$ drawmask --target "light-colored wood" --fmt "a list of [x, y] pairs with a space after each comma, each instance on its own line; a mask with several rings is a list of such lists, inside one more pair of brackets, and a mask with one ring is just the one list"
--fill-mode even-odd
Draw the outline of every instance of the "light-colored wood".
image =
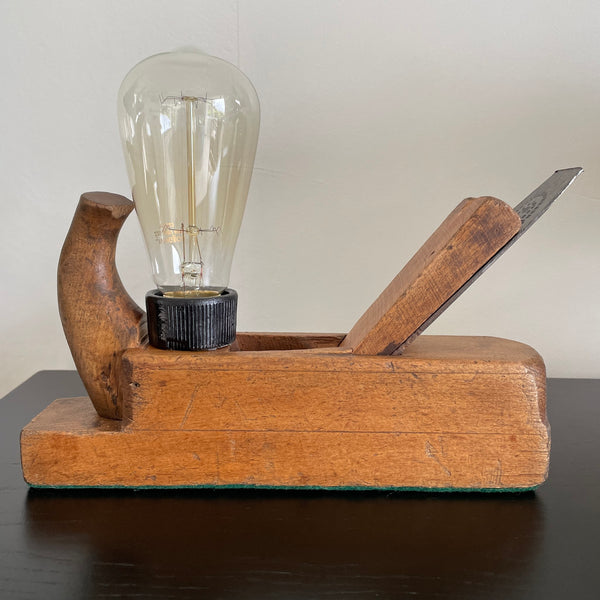
[[[547, 465], [547, 441], [541, 436], [514, 434], [458, 434], [439, 432], [351, 432], [195, 431], [111, 431], [109, 427], [98, 428], [95, 413], [86, 398], [57, 400], [23, 432], [22, 445], [24, 474], [28, 484], [36, 486], [168, 486], [246, 486], [356, 488], [502, 489], [528, 489], [545, 481]], [[61, 427], [55, 427], [57, 413], [64, 419]]]
[[285, 351], [244, 351], [225, 353], [190, 353], [162, 351], [150, 348], [125, 351], [122, 370], [129, 385], [124, 393], [124, 418], [121, 423], [100, 418], [80, 399], [58, 400], [24, 429], [22, 435], [22, 459], [25, 478], [31, 485], [134, 486], [166, 486], [389, 487], [471, 489], [533, 488], [546, 480], [549, 452], [549, 437], [545, 411], [545, 369], [540, 356], [528, 346], [494, 338], [476, 338], [423, 336], [401, 357], [358, 356], [338, 348]]
[[[521, 373], [543, 368], [543, 361], [537, 352], [529, 346], [515, 341], [500, 338], [477, 336], [422, 336], [401, 356], [356, 356], [350, 350], [335, 346], [311, 347], [311, 334], [300, 334], [306, 341], [307, 348], [293, 351], [272, 349], [224, 353], [171, 351], [160, 350], [149, 346], [127, 350], [123, 356], [123, 376], [126, 383], [133, 382], [131, 368], [168, 371], [261, 371], [305, 371], [394, 372], [399, 366], [404, 372], [453, 373], [480, 373]], [[259, 342], [247, 341], [249, 347], [260, 346], [263, 334], [256, 334]], [[245, 332], [244, 339], [251, 340], [255, 334]], [[276, 341], [280, 337], [275, 333], [271, 339]], [[312, 334], [318, 339], [321, 334]]]
[[122, 196], [99, 192], [90, 192], [82, 195], [61, 252], [58, 269], [58, 296], [59, 310], [65, 334], [78, 371], [94, 406], [100, 416], [119, 419], [121, 415], [121, 400], [118, 385], [121, 353], [127, 348], [138, 346], [145, 342], [146, 334], [145, 314], [128, 295], [121, 282], [115, 264], [115, 256], [117, 237], [126, 218], [133, 209], [133, 203]]
[[374, 355], [388, 355], [396, 353], [445, 302], [451, 297], [520, 230], [521, 220], [512, 208], [500, 200], [491, 197], [467, 198], [452, 212], [361, 317], [341, 343], [341, 347], [351, 349], [355, 354]]

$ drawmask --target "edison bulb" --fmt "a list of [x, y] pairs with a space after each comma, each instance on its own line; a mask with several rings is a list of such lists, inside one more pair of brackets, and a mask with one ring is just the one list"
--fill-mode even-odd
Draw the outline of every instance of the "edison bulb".
[[191, 298], [214, 297], [226, 294], [233, 256], [244, 211], [253, 168], [259, 128], [259, 103], [255, 89], [247, 77], [235, 66], [222, 60], [191, 49], [152, 56], [141, 62], [126, 75], [118, 94], [118, 113], [120, 129], [135, 208], [141, 224], [159, 298]]

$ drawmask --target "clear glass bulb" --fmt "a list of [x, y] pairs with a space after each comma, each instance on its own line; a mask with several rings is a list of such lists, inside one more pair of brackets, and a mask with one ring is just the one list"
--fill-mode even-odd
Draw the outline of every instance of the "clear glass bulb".
[[218, 294], [228, 286], [232, 259], [243, 215], [254, 162], [260, 119], [259, 100], [251, 82], [234, 65], [191, 49], [153, 56], [139, 63], [125, 77], [118, 94], [118, 116], [133, 198], [151, 260], [155, 284], [167, 296], [208, 296]]

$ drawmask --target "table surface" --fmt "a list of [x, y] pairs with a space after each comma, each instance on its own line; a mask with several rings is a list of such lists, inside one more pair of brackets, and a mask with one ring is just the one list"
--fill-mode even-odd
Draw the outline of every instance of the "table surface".
[[550, 480], [535, 493], [425, 493], [178, 490], [174, 491], [44, 490], [28, 489], [21, 476], [18, 436], [21, 428], [54, 398], [86, 395], [75, 371], [46, 371], [34, 375], [0, 402], [0, 598], [68, 599], [73, 598], [221, 598], [225, 599], [404, 598], [510, 599], [515, 598], [600, 598], [600, 380], [548, 380], [548, 411], [553, 430]]

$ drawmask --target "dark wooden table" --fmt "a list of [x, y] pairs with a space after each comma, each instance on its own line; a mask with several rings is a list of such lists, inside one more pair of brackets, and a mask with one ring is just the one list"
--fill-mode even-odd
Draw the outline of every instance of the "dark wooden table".
[[550, 479], [536, 493], [492, 494], [366, 493], [186, 490], [177, 492], [137, 491], [29, 490], [21, 477], [18, 436], [21, 428], [54, 398], [85, 394], [76, 372], [48, 371], [36, 374], [0, 402], [0, 598], [70, 599], [75, 598], [221, 598], [225, 599], [402, 598], [571, 599], [600, 598], [600, 380], [549, 380], [549, 409], [553, 440]]

